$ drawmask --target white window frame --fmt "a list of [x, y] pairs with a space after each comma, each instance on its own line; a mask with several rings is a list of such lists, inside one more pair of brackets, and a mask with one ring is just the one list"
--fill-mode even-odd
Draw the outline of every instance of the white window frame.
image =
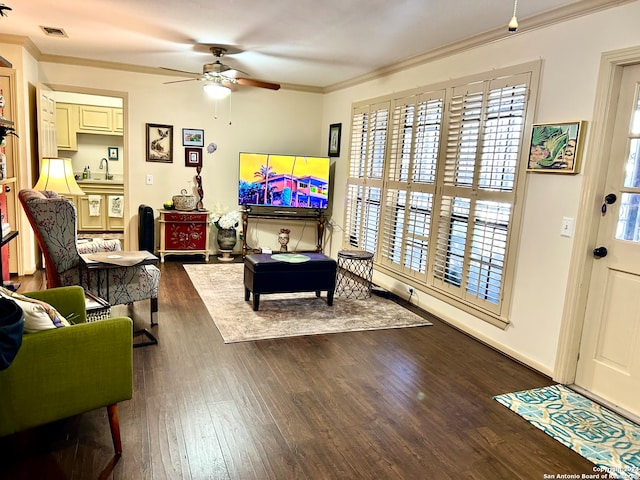
[[[351, 136], [345, 210], [344, 248], [361, 249], [374, 253], [374, 267], [381, 272], [420, 289], [502, 328], [508, 324], [525, 185], [527, 159], [542, 61], [536, 61], [355, 103], [352, 107]], [[460, 264], [453, 269], [451, 262], [457, 258]], [[460, 228], [457, 236], [452, 229]]]

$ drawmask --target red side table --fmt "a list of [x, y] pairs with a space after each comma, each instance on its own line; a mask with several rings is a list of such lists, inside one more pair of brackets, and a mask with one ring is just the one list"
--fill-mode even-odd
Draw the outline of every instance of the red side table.
[[209, 249], [210, 235], [211, 219], [209, 211], [190, 211], [168, 210], [163, 209], [159, 210], [160, 218], [160, 248], [158, 251], [160, 257], [160, 261], [164, 263], [164, 255], [177, 254], [183, 255], [190, 254], [201, 254], [205, 256], [205, 261], [208, 262], [210, 253]]

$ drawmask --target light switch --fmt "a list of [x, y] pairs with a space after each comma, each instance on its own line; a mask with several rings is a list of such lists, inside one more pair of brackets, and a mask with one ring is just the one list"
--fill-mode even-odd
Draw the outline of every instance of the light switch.
[[147, 174], [146, 177], [146, 184], [149, 185], [153, 185], [153, 175], [151, 174]]
[[561, 230], [560, 235], [566, 237], [571, 237], [573, 236], [574, 228], [574, 218], [568, 217], [563, 217], [561, 226]]

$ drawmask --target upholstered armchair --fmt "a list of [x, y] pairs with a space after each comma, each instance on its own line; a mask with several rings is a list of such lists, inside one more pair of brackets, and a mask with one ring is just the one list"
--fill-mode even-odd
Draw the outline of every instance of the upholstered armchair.
[[39, 191], [31, 189], [24, 189], [19, 192], [19, 198], [35, 234], [45, 260], [47, 287], [52, 288], [60, 286], [80, 285], [92, 291], [99, 290], [103, 298], [112, 305], [127, 304], [143, 300], [150, 299], [151, 325], [155, 325], [158, 308], [158, 291], [160, 271], [155, 265], [137, 265], [107, 269], [104, 274], [90, 280], [86, 270], [81, 268], [81, 259], [78, 249], [77, 226], [77, 212], [73, 203], [51, 191]]
[[132, 398], [133, 386], [132, 348], [133, 338], [131, 318], [120, 317], [87, 323], [86, 318], [84, 290], [80, 286], [58, 288], [23, 294], [50, 304], [62, 315], [76, 323], [70, 326], [24, 334], [21, 346], [11, 365], [0, 373], [0, 437], [102, 407], [107, 407], [115, 453], [119, 455], [122, 451], [118, 418], [117, 403]]

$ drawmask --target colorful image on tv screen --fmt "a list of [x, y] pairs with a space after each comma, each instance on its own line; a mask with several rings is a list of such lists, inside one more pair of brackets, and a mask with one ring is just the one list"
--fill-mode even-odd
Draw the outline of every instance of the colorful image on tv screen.
[[253, 205], [323, 209], [327, 208], [328, 202], [330, 158], [326, 157], [319, 157], [250, 153], [241, 152], [239, 162], [239, 177], [238, 204], [243, 205]]

